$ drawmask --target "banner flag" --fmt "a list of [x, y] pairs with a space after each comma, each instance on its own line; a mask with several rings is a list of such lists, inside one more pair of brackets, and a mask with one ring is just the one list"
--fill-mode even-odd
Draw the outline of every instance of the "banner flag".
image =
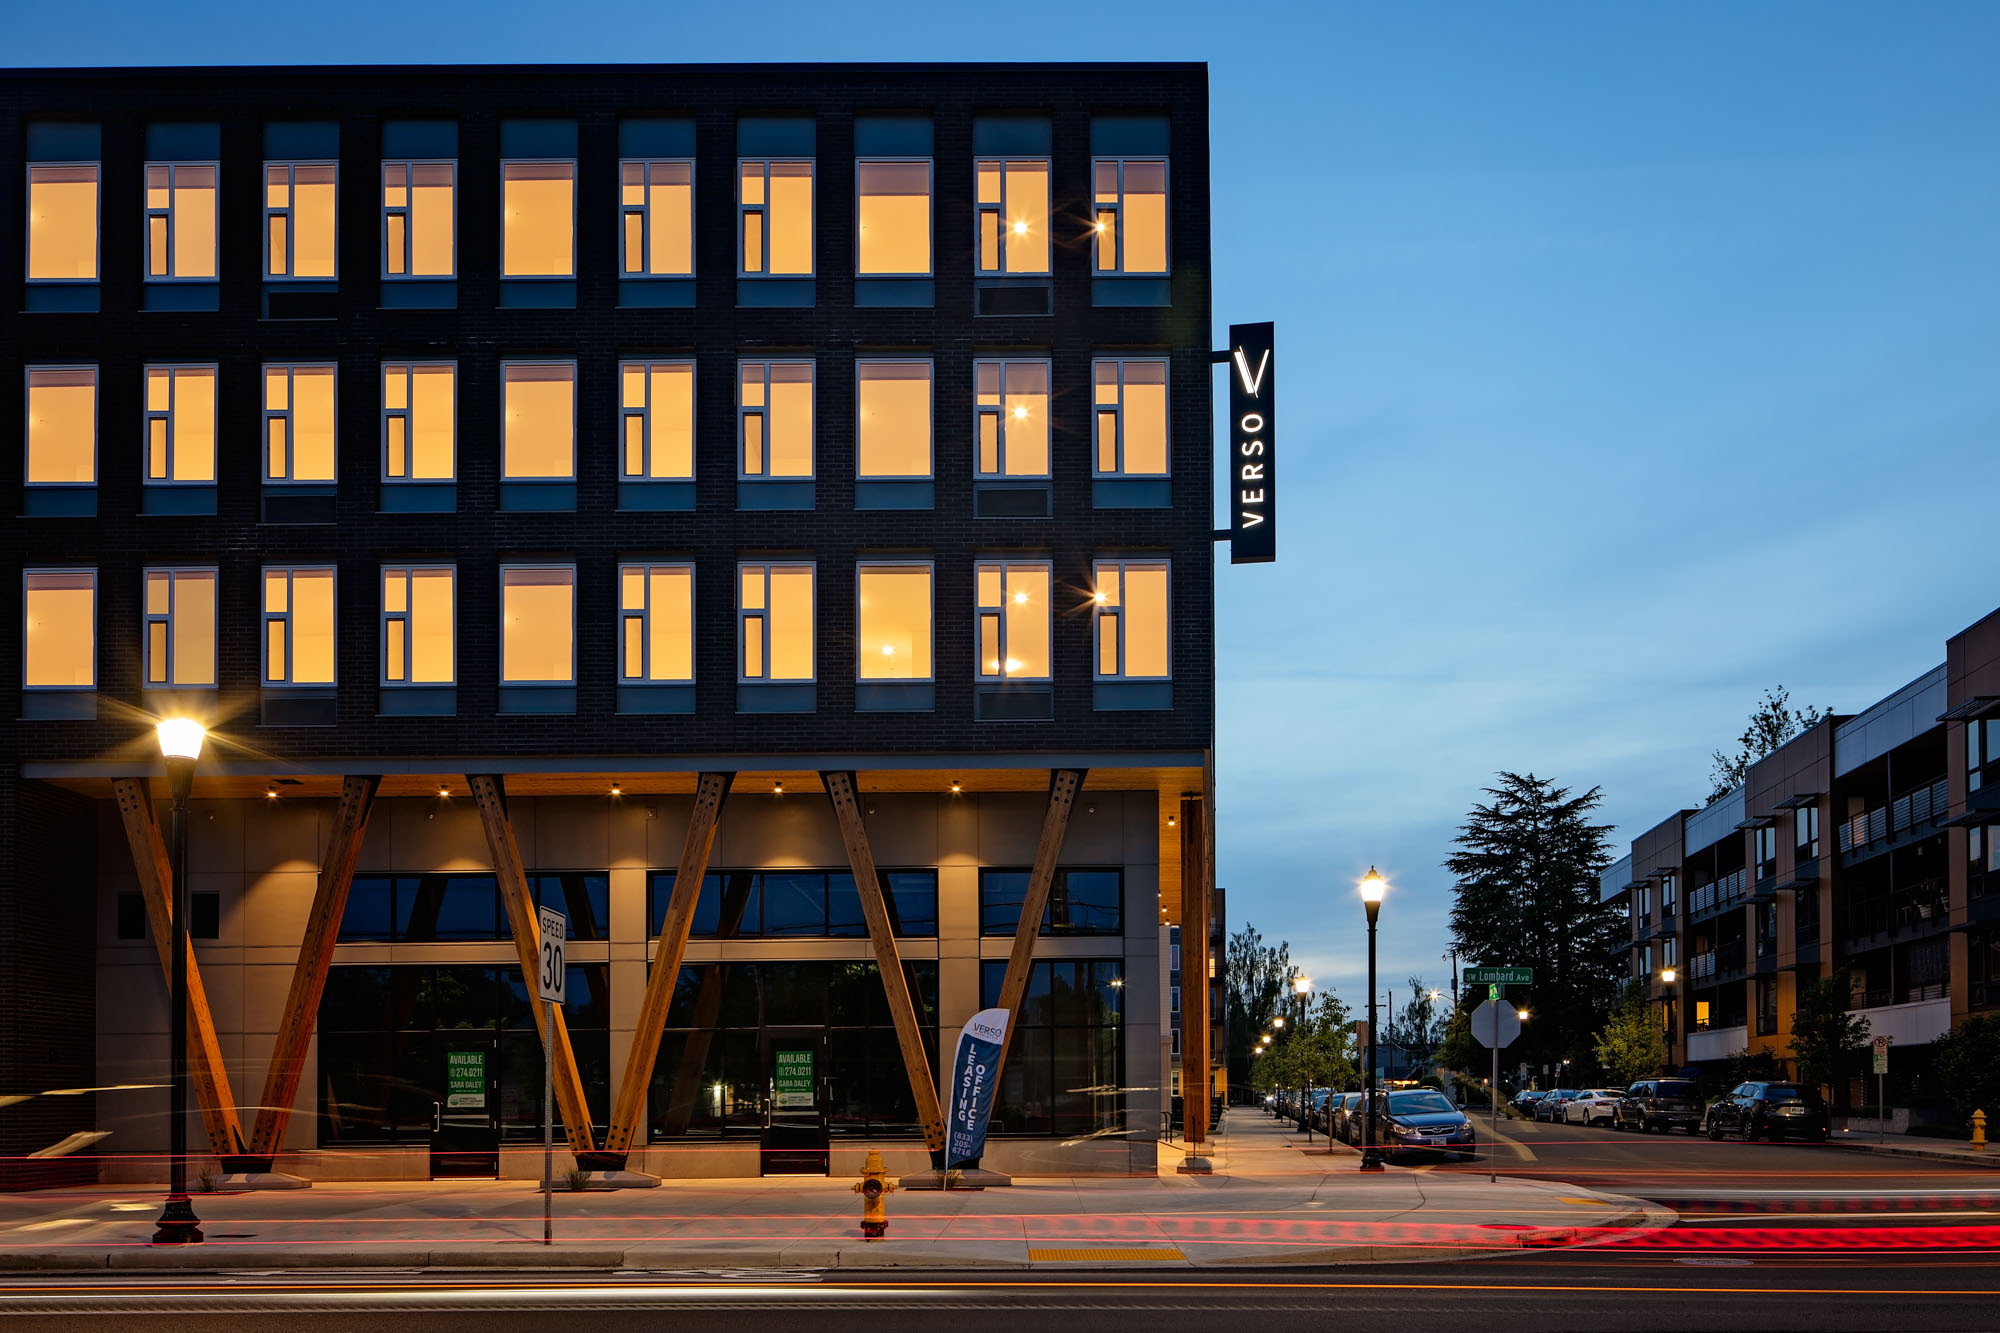
[[950, 1117], [945, 1165], [948, 1171], [980, 1159], [995, 1098], [998, 1065], [1005, 1043], [1010, 1012], [994, 1007], [977, 1013], [965, 1024], [958, 1041], [950, 1087]]

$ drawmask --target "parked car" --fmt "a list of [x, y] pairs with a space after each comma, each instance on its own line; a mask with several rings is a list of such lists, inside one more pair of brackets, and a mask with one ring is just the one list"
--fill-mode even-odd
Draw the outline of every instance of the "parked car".
[[1730, 1133], [1737, 1133], [1747, 1142], [1762, 1136], [1774, 1140], [1786, 1137], [1824, 1141], [1830, 1136], [1830, 1112], [1816, 1089], [1794, 1083], [1752, 1082], [1740, 1084], [1708, 1108], [1705, 1122], [1706, 1136], [1715, 1141]]
[[1585, 1125], [1613, 1123], [1616, 1105], [1624, 1096], [1623, 1089], [1590, 1089], [1564, 1104], [1562, 1118], [1564, 1123], [1577, 1123]]
[[1642, 1080], [1632, 1083], [1615, 1109], [1613, 1128], [1620, 1130], [1632, 1128], [1645, 1132], [1669, 1132], [1677, 1126], [1692, 1134], [1701, 1132], [1703, 1121], [1702, 1103], [1695, 1084], [1691, 1080], [1671, 1078]]
[[1571, 1099], [1578, 1095], [1578, 1090], [1557, 1088], [1549, 1091], [1534, 1104], [1533, 1117], [1537, 1122], [1554, 1122], [1561, 1119], [1563, 1106]]
[[1355, 1142], [1358, 1132], [1359, 1113], [1365, 1093], [1357, 1092], [1341, 1094], [1332, 1108], [1332, 1128], [1329, 1136], [1339, 1141], [1349, 1143]]
[[1388, 1155], [1423, 1153], [1456, 1153], [1460, 1161], [1471, 1161], [1476, 1154], [1476, 1140], [1472, 1121], [1443, 1094], [1427, 1087], [1376, 1093], [1377, 1142]]
[[1513, 1109], [1522, 1114], [1530, 1114], [1535, 1103], [1547, 1095], [1543, 1090], [1521, 1089], [1515, 1093], [1509, 1102]]

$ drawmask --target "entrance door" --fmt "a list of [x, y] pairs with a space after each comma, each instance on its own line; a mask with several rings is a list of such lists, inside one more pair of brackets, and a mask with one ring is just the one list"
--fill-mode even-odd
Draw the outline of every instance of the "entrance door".
[[439, 1033], [436, 1042], [440, 1096], [434, 1103], [429, 1165], [433, 1177], [497, 1177], [499, 1128], [496, 1083], [498, 1072], [497, 1044], [494, 1038], [470, 1033]]
[[829, 1170], [828, 1126], [821, 1092], [825, 1060], [824, 1033], [816, 1028], [788, 1033], [785, 1029], [767, 1029], [762, 1036], [762, 1063], [768, 1082], [765, 1123], [760, 1143], [761, 1172], [765, 1175], [827, 1175]]

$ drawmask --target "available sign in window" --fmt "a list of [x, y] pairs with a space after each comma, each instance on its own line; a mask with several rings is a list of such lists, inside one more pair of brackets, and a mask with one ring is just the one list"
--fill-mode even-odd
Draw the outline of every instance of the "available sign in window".
[[810, 1110], [816, 1106], [814, 1071], [815, 1051], [808, 1049], [775, 1051], [773, 1080], [774, 1108], [778, 1110]]
[[486, 1052], [480, 1049], [448, 1051], [447, 1056], [447, 1107], [454, 1109], [483, 1109], [486, 1104]]

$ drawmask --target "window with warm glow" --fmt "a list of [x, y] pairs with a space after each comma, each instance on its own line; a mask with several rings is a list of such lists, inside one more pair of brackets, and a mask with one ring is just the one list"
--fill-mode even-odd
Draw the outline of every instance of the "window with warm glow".
[[930, 361], [862, 361], [857, 364], [857, 475], [866, 479], [927, 478], [932, 477], [933, 367]]
[[1050, 370], [1048, 361], [979, 361], [975, 363], [976, 412], [976, 471], [980, 477], [1046, 478], [1050, 473], [1049, 396]]
[[1165, 561], [1098, 561], [1095, 566], [1095, 675], [1101, 679], [1145, 679], [1170, 676], [1168, 567]]
[[217, 571], [212, 568], [148, 568], [144, 573], [144, 683], [147, 687], [166, 688], [212, 687], [216, 685]]
[[1093, 364], [1094, 392], [1093, 446], [1094, 472], [1100, 476], [1165, 476], [1168, 471], [1167, 361], [1160, 359], [1098, 359]]
[[1094, 268], [1100, 274], [1164, 274], [1168, 272], [1167, 164], [1165, 160], [1096, 159], [1093, 163], [1094, 199]]
[[266, 566], [263, 572], [263, 683], [268, 686], [295, 685], [329, 686], [335, 684], [335, 569], [323, 566], [311, 567]]
[[455, 272], [455, 161], [407, 162], [383, 163], [383, 232], [384, 276], [392, 278], [452, 278]]
[[859, 655], [858, 676], [864, 680], [930, 680], [932, 676], [932, 567], [927, 563], [886, 563], [859, 565], [857, 582]]
[[1052, 677], [1051, 654], [1052, 614], [1051, 567], [1047, 562], [1021, 561], [989, 561], [976, 565], [978, 676], [992, 680], [1048, 680]]
[[31, 367], [26, 372], [27, 410], [24, 481], [29, 485], [91, 485], [96, 483], [97, 425], [97, 369], [93, 366]]
[[148, 366], [145, 370], [145, 422], [146, 480], [148, 484], [214, 484], [216, 477], [216, 367], [212, 366]]
[[746, 478], [808, 478], [813, 476], [813, 362], [744, 361], [739, 363], [739, 475]]
[[694, 364], [690, 361], [627, 361], [620, 365], [621, 403], [622, 476], [632, 480], [693, 479], [694, 419]]
[[575, 163], [571, 161], [504, 162], [502, 166], [503, 216], [502, 277], [573, 277], [575, 272], [574, 242]]
[[212, 163], [148, 163], [146, 169], [147, 281], [217, 279], [217, 166]]
[[749, 276], [809, 276], [813, 274], [813, 161], [743, 160], [739, 162], [739, 273]]
[[814, 566], [808, 563], [763, 564], [747, 563], [739, 566], [739, 670], [742, 681], [804, 682], [814, 680]]
[[28, 167], [28, 280], [32, 282], [98, 281], [99, 272], [99, 165], [95, 163], [35, 164]]
[[387, 684], [437, 685], [454, 683], [455, 675], [455, 571], [451, 566], [414, 567], [384, 567], [382, 608], [383, 634], [382, 683]]
[[503, 410], [502, 477], [506, 480], [570, 480], [574, 478], [575, 400], [575, 364], [567, 362], [545, 363], [503, 363]]
[[273, 483], [325, 483], [335, 481], [335, 365], [329, 364], [266, 364], [264, 370], [264, 479]]
[[861, 276], [929, 276], [932, 271], [931, 234], [931, 163], [927, 160], [858, 161], [857, 165], [857, 274]]
[[96, 570], [86, 568], [32, 569], [24, 571], [23, 650], [23, 686], [35, 690], [95, 689], [96, 683], [95, 596]]
[[449, 481], [455, 477], [455, 364], [386, 363], [383, 368], [383, 478], [390, 481]]
[[627, 563], [620, 567], [620, 679], [632, 683], [681, 683], [693, 681], [693, 566], [686, 564]]
[[573, 684], [574, 597], [575, 569], [569, 566], [501, 566], [501, 681], [506, 684]]
[[686, 160], [627, 160], [621, 162], [621, 273], [627, 277], [691, 276], [693, 272], [693, 162]]
[[265, 167], [265, 276], [272, 279], [331, 279], [337, 277], [337, 165], [331, 162], [266, 162]]
[[976, 161], [976, 239], [978, 271], [984, 275], [1045, 275], [1050, 273], [1049, 202], [1050, 163], [1045, 159], [995, 159]]

